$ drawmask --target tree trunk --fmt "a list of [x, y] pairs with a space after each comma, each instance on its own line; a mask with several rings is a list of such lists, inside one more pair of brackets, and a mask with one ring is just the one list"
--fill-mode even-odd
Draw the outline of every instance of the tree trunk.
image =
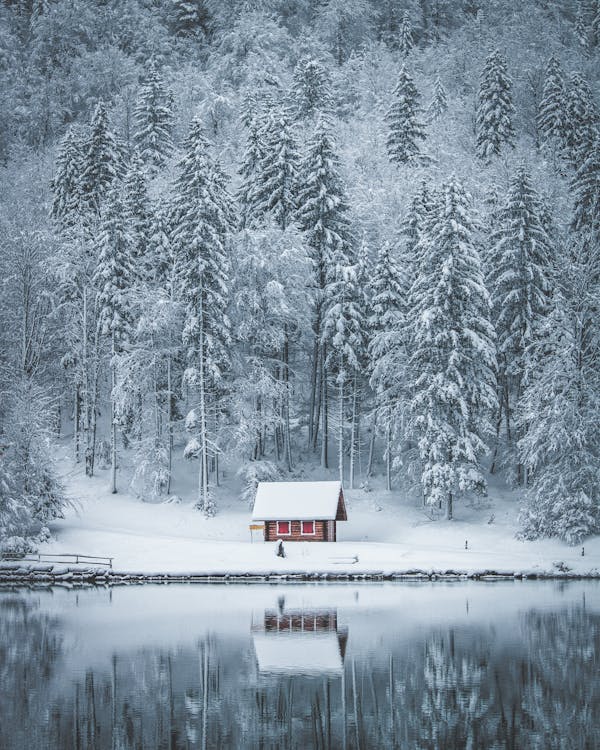
[[355, 472], [356, 435], [357, 431], [357, 379], [355, 374], [353, 381], [353, 397], [351, 423], [350, 455], [349, 457], [350, 467], [350, 474], [349, 478], [350, 482], [350, 488], [354, 490]]
[[453, 518], [453, 497], [452, 493], [449, 493], [446, 504], [446, 519], [448, 520], [452, 520]]
[[325, 364], [326, 357], [325, 346], [323, 346], [322, 354], [321, 389], [322, 394], [321, 399], [322, 424], [321, 465], [324, 468], [328, 468], [328, 393], [327, 372]]
[[390, 492], [392, 488], [391, 467], [392, 462], [391, 459], [391, 417], [388, 407], [387, 413], [386, 436], [386, 490]]
[[344, 373], [341, 367], [338, 379], [339, 420], [338, 433], [338, 467], [340, 484], [341, 482], [343, 486], [344, 472], [344, 441], [343, 437], [344, 433]]
[[368, 477], [372, 476], [374, 455], [375, 439], [376, 435], [377, 421], [377, 412], [375, 411], [373, 418], [373, 423], [371, 427], [371, 435], [369, 443], [369, 448], [368, 463], [366, 472], [366, 476]]
[[283, 378], [285, 385], [284, 397], [283, 430], [283, 438], [284, 454], [288, 470], [291, 471], [293, 467], [292, 463], [291, 442], [290, 415], [289, 367], [289, 338], [286, 324], [285, 331], [284, 345], [283, 352]]
[[199, 495], [198, 504], [200, 509], [205, 511], [207, 509], [208, 495], [208, 455], [207, 436], [206, 413], [206, 404], [204, 362], [204, 320], [203, 309], [201, 309], [200, 316], [200, 343], [199, 347], [200, 355], [199, 367], [200, 373], [199, 381], [200, 391], [200, 433], [201, 449], [199, 479]]
[[173, 451], [172, 396], [172, 374], [171, 369], [172, 365], [171, 360], [171, 354], [169, 353], [167, 360], [167, 418], [168, 422], [167, 427], [167, 466], [168, 472], [166, 492], [168, 496], [171, 491], [172, 455]]
[[116, 479], [117, 471], [117, 430], [116, 407], [114, 391], [116, 387], [116, 365], [115, 358], [116, 354], [115, 341], [115, 335], [113, 330], [111, 338], [111, 402], [110, 406], [111, 410], [111, 494], [117, 494], [117, 483]]
[[319, 362], [320, 349], [319, 340], [320, 335], [319, 331], [320, 325], [318, 311], [315, 322], [315, 336], [313, 346], [313, 352], [311, 376], [311, 385], [309, 409], [308, 440], [309, 447], [316, 445], [316, 432], [318, 432], [319, 415], [317, 410], [318, 388]]
[[82, 399], [81, 392], [81, 388], [79, 383], [77, 383], [75, 389], [74, 412], [74, 425], [73, 442], [75, 463], [79, 463], [81, 458], [80, 451], [81, 436], [80, 434], [81, 412]]

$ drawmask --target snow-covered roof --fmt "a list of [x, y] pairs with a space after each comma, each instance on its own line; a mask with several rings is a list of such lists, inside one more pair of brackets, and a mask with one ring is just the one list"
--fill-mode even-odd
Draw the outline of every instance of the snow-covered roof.
[[273, 633], [263, 632], [253, 633], [254, 646], [258, 663], [259, 671], [273, 673], [296, 673], [307, 674], [340, 673], [343, 668], [343, 661], [338, 634], [334, 631], [323, 633]]
[[340, 481], [316, 481], [312, 482], [259, 482], [252, 516], [253, 520], [269, 521], [274, 520], [332, 520], [336, 519], [341, 487]]

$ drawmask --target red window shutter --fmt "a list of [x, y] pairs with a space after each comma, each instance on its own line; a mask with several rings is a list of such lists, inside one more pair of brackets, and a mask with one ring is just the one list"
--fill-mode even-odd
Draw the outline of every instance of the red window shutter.
[[290, 521], [277, 521], [277, 531], [278, 535], [290, 535]]
[[306, 534], [311, 535], [315, 533], [315, 522], [313, 521], [302, 521], [302, 534]]

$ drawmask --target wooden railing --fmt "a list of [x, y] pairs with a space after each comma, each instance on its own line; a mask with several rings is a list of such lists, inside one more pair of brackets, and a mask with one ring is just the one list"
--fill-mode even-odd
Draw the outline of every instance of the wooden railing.
[[10, 561], [51, 562], [61, 564], [87, 564], [105, 566], [112, 569], [113, 557], [101, 557], [75, 553], [50, 554], [48, 553], [1, 553], [1, 560]]

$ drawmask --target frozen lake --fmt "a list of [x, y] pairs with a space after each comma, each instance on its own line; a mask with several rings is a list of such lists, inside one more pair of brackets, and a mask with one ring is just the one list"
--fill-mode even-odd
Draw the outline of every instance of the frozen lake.
[[182, 748], [473, 748], [600, 748], [600, 583], [582, 582], [547, 582], [308, 585], [180, 585], [95, 589], [0, 590], [0, 747], [8, 750]]

